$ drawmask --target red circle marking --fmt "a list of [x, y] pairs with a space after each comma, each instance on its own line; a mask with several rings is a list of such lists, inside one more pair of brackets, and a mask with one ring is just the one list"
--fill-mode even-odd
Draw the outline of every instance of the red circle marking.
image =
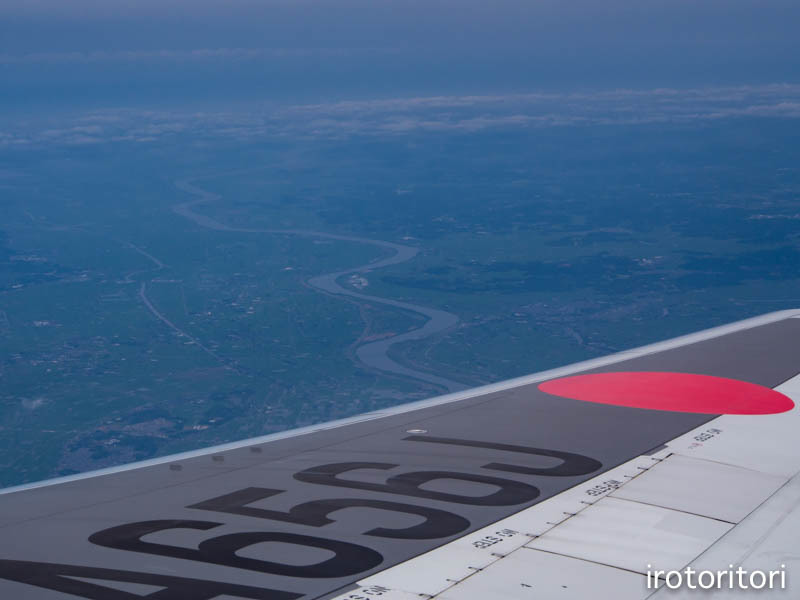
[[794, 402], [788, 397], [772, 389], [752, 383], [731, 379], [705, 375], [665, 372], [613, 372], [606, 373], [579, 375], [547, 381], [538, 386], [540, 390], [549, 394], [572, 399], [603, 404], [658, 410], [710, 414], [771, 414], [789, 411], [794, 407]]

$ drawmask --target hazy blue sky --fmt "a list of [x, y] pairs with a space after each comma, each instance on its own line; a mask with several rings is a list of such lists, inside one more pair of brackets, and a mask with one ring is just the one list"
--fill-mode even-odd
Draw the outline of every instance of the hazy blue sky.
[[226, 103], [233, 101], [323, 101], [352, 98], [459, 93], [521, 92], [539, 90], [677, 87], [730, 84], [795, 83], [800, 69], [800, 3], [796, 0], [609, 0], [258, 0], [5, 0], [0, 3], [0, 101], [6, 111], [43, 107]]

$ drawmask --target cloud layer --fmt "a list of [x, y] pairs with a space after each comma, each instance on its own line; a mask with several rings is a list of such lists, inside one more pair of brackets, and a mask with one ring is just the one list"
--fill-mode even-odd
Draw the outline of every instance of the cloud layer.
[[0, 127], [0, 147], [28, 147], [40, 145], [80, 145], [110, 143], [150, 143], [182, 136], [229, 139], [242, 141], [277, 138], [339, 138], [353, 136], [393, 136], [425, 132], [468, 133], [485, 130], [582, 126], [631, 126], [664, 123], [680, 124], [736, 118], [800, 118], [800, 85], [717, 87], [690, 89], [613, 90], [563, 94], [554, 93], [415, 97], [291, 105], [279, 107], [210, 112], [182, 111], [151, 111], [119, 109], [88, 112], [71, 117], [19, 122]]

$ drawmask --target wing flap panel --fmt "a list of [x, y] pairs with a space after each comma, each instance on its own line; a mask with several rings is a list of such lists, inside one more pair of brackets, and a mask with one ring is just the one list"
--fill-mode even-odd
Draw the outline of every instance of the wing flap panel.
[[739, 522], [786, 483], [786, 478], [714, 462], [677, 455], [673, 455], [627, 485], [613, 493], [614, 497], [681, 511], [725, 521], [734, 524]]

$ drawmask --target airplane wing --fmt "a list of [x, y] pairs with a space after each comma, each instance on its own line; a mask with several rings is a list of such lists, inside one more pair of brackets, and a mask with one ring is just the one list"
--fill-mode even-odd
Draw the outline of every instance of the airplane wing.
[[[775, 313], [575, 365], [326, 424], [76, 476], [0, 490], [0, 599], [185, 600], [280, 600], [320, 598], [341, 600], [582, 599], [681, 598], [664, 584], [670, 569], [783, 569], [788, 589], [771, 592], [792, 599], [791, 577], [800, 575], [800, 434], [800, 312]], [[741, 591], [724, 588], [717, 597], [741, 597]]]

